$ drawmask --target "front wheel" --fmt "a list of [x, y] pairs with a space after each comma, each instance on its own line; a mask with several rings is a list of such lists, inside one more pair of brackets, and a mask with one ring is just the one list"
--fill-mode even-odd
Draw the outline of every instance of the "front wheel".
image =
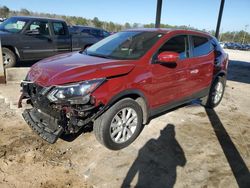
[[213, 108], [217, 106], [218, 106], [222, 99], [224, 94], [225, 89], [226, 81], [225, 77], [220, 77], [216, 78], [212, 85], [210, 89], [209, 95], [201, 99], [202, 102], [201, 103], [202, 105], [208, 108]]
[[142, 116], [143, 118], [142, 110], [138, 103], [132, 99], [126, 98], [118, 102], [108, 109], [107, 111], [94, 121], [94, 132], [96, 137], [99, 142], [108, 148], [114, 150], [118, 150], [126, 147], [134, 141], [142, 130]]
[[4, 47], [2, 48], [3, 62], [4, 68], [14, 67], [16, 64], [16, 55], [9, 49]]

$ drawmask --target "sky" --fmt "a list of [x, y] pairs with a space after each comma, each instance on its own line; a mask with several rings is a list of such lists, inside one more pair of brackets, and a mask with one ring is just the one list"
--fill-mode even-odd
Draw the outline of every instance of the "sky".
[[[52, 13], [71, 16], [80, 16], [91, 19], [97, 17], [102, 21], [111, 21], [117, 23], [123, 24], [127, 22], [132, 23], [139, 23], [141, 24], [154, 23], [155, 21], [156, 8], [157, 0], [0, 0], [0, 6], [4, 5], [13, 10], [20, 10], [21, 8], [25, 8], [31, 11], [35, 12]], [[198, 29], [215, 30], [220, 4], [220, 0], [163, 0], [162, 18], [161, 23], [173, 25], [189, 25]], [[249, 33], [250, 32], [250, 0], [225, 0], [224, 13], [222, 20], [221, 27], [221, 32], [230, 31], [246, 30], [245, 27]]]

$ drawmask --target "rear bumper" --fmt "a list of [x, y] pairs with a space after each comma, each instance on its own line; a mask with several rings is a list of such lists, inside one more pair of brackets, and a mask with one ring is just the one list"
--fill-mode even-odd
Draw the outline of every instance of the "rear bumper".
[[60, 136], [63, 132], [63, 127], [59, 126], [56, 119], [48, 115], [38, 111], [37, 109], [34, 108], [30, 109], [25, 109], [22, 115], [24, 119], [31, 128], [33, 130], [43, 139], [48, 142], [52, 144], [55, 143]]

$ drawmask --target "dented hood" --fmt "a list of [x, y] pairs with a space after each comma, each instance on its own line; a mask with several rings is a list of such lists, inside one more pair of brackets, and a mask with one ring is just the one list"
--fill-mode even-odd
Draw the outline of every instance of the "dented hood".
[[75, 53], [70, 53], [59, 55], [39, 61], [39, 62], [32, 66], [28, 74], [28, 79], [42, 86], [62, 85], [64, 84], [82, 81], [89, 80], [97, 78], [106, 78], [116, 76], [124, 75], [129, 73], [134, 67], [134, 61], [130, 60], [115, 60], [109, 59], [90, 56], [82, 54], [78, 52], [73, 52]]

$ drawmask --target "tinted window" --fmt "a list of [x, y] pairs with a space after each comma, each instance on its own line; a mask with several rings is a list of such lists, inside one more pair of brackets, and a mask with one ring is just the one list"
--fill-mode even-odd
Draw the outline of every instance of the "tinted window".
[[60, 22], [57, 22], [53, 23], [53, 28], [55, 36], [56, 35], [66, 35], [66, 30], [65, 32], [64, 24]]
[[183, 59], [188, 57], [188, 37], [185, 35], [179, 35], [181, 36], [177, 36], [170, 39], [160, 48], [159, 53], [166, 51], [170, 51], [179, 53], [180, 59]]
[[103, 37], [106, 37], [110, 35], [111, 34], [105, 31], [103, 31]]
[[101, 35], [101, 31], [96, 29], [91, 29], [90, 32], [90, 34], [96, 37], [100, 37]]
[[212, 45], [210, 41], [207, 38], [198, 36], [192, 36], [193, 40], [193, 45], [194, 47], [193, 52], [193, 56], [195, 57], [205, 55], [209, 53], [212, 49]]
[[82, 32], [83, 33], [90, 34], [90, 29], [82, 29], [81, 33]]
[[39, 32], [39, 34], [44, 35], [49, 35], [49, 27], [48, 22], [44, 21], [35, 21], [31, 23], [27, 29], [28, 30], [32, 31], [33, 30], [38, 30]]

